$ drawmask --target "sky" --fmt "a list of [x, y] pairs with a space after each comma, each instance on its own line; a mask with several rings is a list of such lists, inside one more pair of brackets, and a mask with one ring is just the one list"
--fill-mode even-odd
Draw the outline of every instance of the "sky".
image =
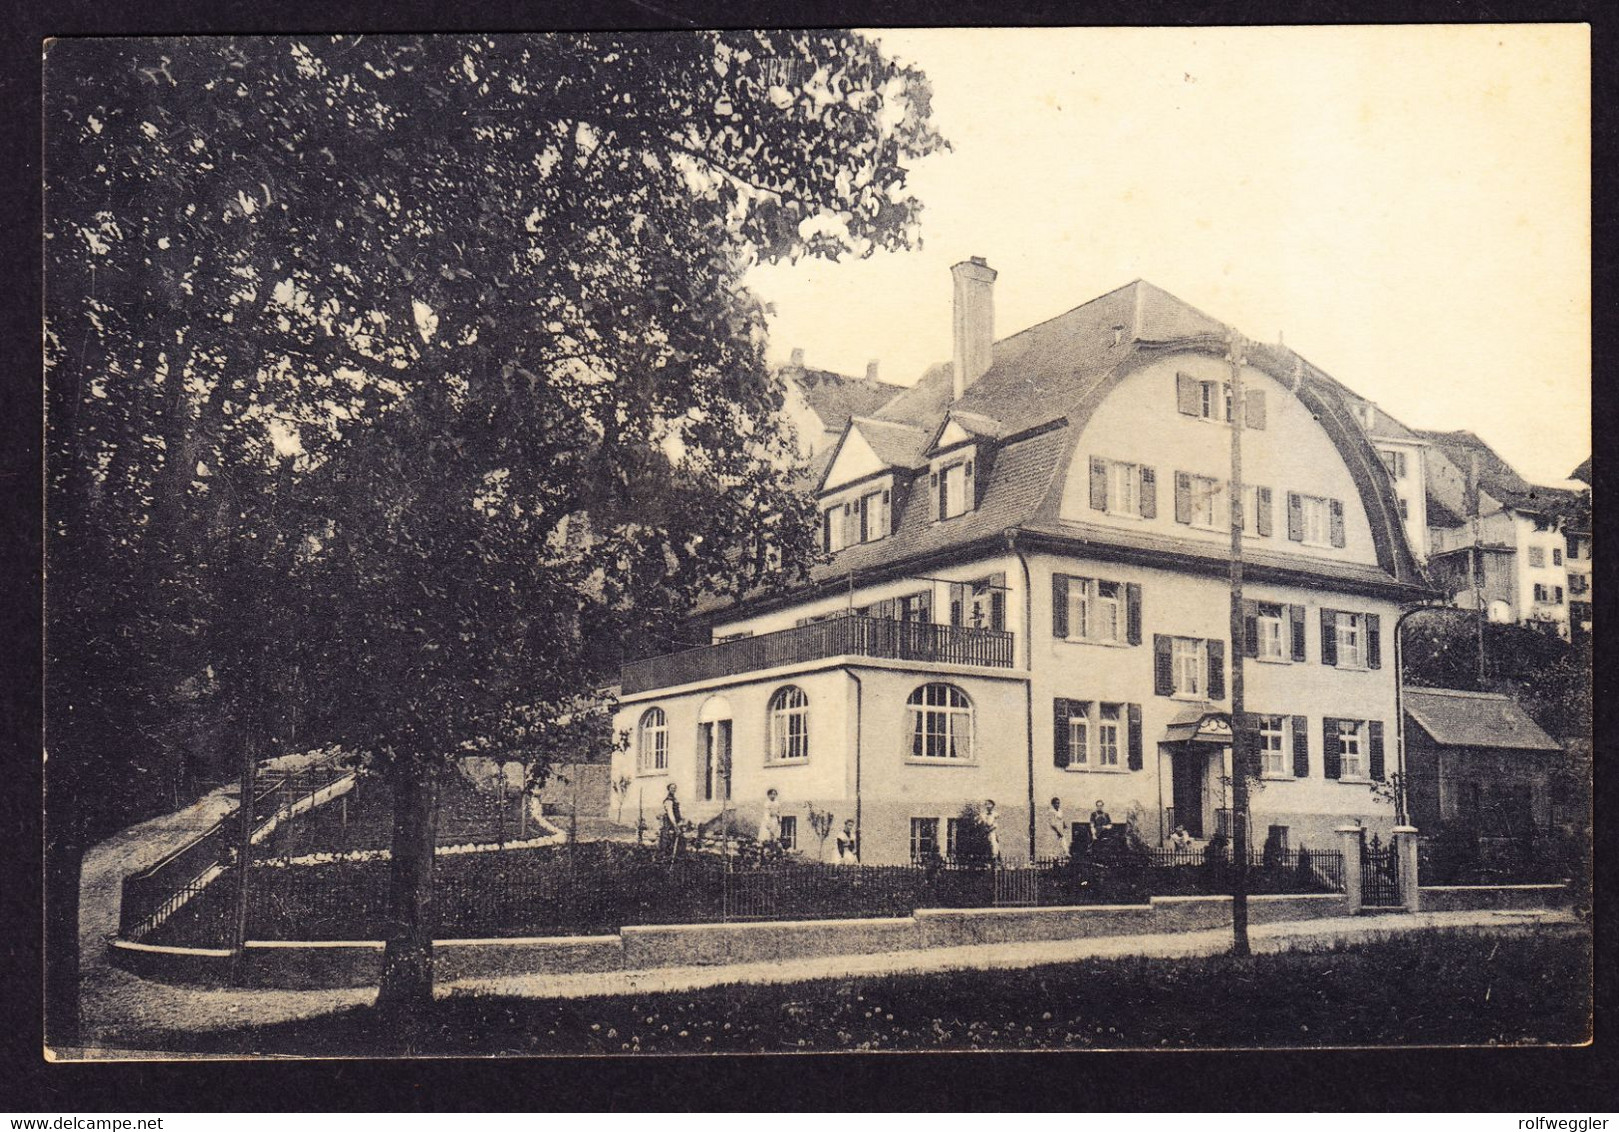
[[1532, 481], [1557, 485], [1590, 453], [1590, 47], [1583, 24], [1366, 28], [893, 30], [876, 33], [885, 49], [929, 75], [936, 123], [954, 147], [917, 162], [910, 184], [923, 203], [922, 248], [833, 264], [817, 260], [755, 268], [749, 282], [773, 307], [771, 357], [781, 362], [798, 346], [811, 366], [857, 375], [875, 358], [882, 379], [904, 385], [950, 354], [950, 264], [977, 254], [996, 269], [996, 337], [1004, 337], [1142, 277], [1256, 339], [1285, 343], [1413, 428], [1472, 429]]

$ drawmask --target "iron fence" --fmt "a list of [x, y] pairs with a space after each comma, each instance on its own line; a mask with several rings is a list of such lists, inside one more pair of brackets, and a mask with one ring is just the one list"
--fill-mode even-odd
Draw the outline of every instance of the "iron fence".
[[[241, 835], [241, 817], [238, 809], [155, 863], [122, 878], [119, 914], [119, 937], [140, 941], [231, 870], [226, 866]], [[249, 804], [255, 830], [260, 832], [271, 819], [290, 812], [296, 802], [330, 785], [349, 772], [340, 765], [338, 756], [329, 756], [291, 773], [268, 773], [261, 776]]]
[[[652, 848], [603, 843], [439, 856], [429, 918], [438, 939], [611, 933], [625, 926], [739, 921], [904, 917], [921, 908], [1044, 907], [1106, 903], [1143, 903], [1152, 895], [1204, 895], [1230, 892], [1229, 858], [1220, 852], [1160, 850], [1093, 854], [994, 868], [937, 862], [902, 865], [840, 865], [804, 861], [744, 859], [715, 852], [690, 852], [670, 860]], [[251, 871], [248, 934], [253, 939], [383, 939], [388, 923], [389, 861], [372, 858], [311, 864], [261, 863]], [[1300, 849], [1251, 855], [1248, 890], [1255, 893], [1329, 892], [1343, 884], [1341, 855]], [[214, 931], [216, 921], [200, 914], [163, 925], [166, 940], [192, 930]]]

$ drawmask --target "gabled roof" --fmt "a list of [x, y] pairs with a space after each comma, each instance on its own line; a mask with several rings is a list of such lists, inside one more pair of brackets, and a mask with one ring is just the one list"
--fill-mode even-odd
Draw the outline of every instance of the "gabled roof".
[[923, 462], [923, 455], [931, 438], [929, 431], [919, 426], [901, 424], [869, 417], [856, 417], [851, 422], [882, 461], [889, 467], [914, 468]]
[[1592, 485], [1592, 460], [1589, 456], [1569, 474], [1569, 478], [1581, 481], [1588, 485]]
[[1559, 744], [1540, 728], [1514, 700], [1503, 694], [1445, 689], [1406, 688], [1404, 695], [1405, 713], [1438, 744], [1444, 746], [1545, 751], [1561, 750]]
[[852, 417], [869, 415], [903, 391], [901, 386], [864, 377], [852, 377], [825, 370], [789, 365], [781, 370], [784, 379], [793, 381], [802, 392], [806, 402], [821, 420], [826, 431], [841, 431]]
[[1418, 435], [1436, 445], [1464, 475], [1468, 474], [1474, 455], [1478, 462], [1479, 486], [1501, 502], [1509, 503], [1515, 497], [1526, 496], [1532, 489], [1530, 484], [1486, 443], [1474, 433], [1464, 430], [1448, 432], [1433, 430], [1417, 430]]
[[873, 414], [878, 419], [914, 425], [931, 429], [940, 421], [953, 398], [953, 363], [946, 362], [936, 364], [928, 368], [917, 382], [897, 394]]

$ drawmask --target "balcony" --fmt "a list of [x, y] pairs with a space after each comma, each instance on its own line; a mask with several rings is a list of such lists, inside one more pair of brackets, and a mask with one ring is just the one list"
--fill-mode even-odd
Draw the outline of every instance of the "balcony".
[[1004, 668], [1013, 668], [1013, 634], [1008, 631], [881, 619], [850, 615], [771, 633], [626, 663], [622, 670], [622, 693], [629, 694], [834, 657], [847, 656]]

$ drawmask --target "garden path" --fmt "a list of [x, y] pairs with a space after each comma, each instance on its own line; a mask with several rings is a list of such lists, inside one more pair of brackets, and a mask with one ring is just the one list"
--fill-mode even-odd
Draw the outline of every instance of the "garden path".
[[[1018, 969], [1093, 959], [1193, 957], [1228, 952], [1232, 933], [1228, 927], [1209, 931], [1110, 936], [1067, 940], [990, 944], [717, 966], [697, 966], [561, 975], [519, 975], [457, 980], [440, 986], [440, 993], [469, 992], [551, 998], [572, 998], [685, 991], [737, 983], [788, 983], [827, 978], [939, 972], [966, 969]], [[1509, 912], [1480, 911], [1374, 915], [1251, 925], [1249, 938], [1254, 952], [1328, 948], [1338, 943], [1365, 942], [1429, 930], [1464, 930], [1498, 934], [1571, 930], [1579, 924], [1574, 914], [1560, 911]]]

